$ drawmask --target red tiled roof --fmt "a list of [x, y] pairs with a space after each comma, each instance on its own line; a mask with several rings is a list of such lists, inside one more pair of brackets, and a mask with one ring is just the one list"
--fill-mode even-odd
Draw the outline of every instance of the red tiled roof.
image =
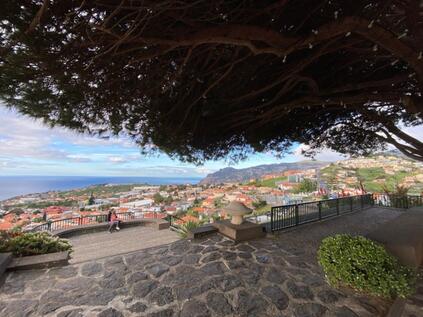
[[0, 231], [5, 231], [9, 230], [14, 227], [15, 224], [8, 222], [0, 222]]

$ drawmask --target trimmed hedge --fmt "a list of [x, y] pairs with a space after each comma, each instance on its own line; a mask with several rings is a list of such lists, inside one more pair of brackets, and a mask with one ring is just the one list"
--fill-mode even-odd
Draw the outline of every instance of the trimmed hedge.
[[388, 253], [383, 246], [361, 236], [351, 236], [344, 234], [324, 238], [318, 252], [318, 262], [322, 267], [329, 283], [333, 286], [347, 286], [361, 292], [386, 298], [405, 297], [413, 293], [416, 276], [413, 270], [400, 264], [397, 259]]
[[0, 240], [0, 252], [12, 252], [16, 256], [24, 256], [37, 255], [57, 252], [66, 251], [72, 251], [72, 246], [67, 240], [56, 237], [51, 235], [46, 232], [37, 232], [33, 233], [23, 233], [15, 235], [3, 236]]

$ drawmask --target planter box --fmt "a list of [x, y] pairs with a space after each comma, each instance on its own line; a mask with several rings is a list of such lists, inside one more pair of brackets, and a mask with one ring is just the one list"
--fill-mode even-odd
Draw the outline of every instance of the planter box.
[[59, 252], [40, 255], [27, 256], [23, 257], [14, 257], [8, 267], [8, 270], [12, 271], [17, 270], [25, 270], [45, 268], [56, 266], [63, 266], [68, 264], [69, 256], [69, 251], [62, 251], [64, 252]]
[[217, 233], [218, 231], [219, 230], [211, 225], [206, 225], [194, 229], [188, 232], [188, 238], [191, 239], [199, 239], [211, 234]]
[[216, 228], [220, 233], [231, 239], [237, 243], [243, 241], [247, 241], [249, 240], [261, 238], [265, 236], [262, 225], [257, 224], [247, 221], [246, 221], [240, 225], [235, 225], [230, 222], [230, 220], [225, 220], [221, 221], [217, 221], [211, 225]]

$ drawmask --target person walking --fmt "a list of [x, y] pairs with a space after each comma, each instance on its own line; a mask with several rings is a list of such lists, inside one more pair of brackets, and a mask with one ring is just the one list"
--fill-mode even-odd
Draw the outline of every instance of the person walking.
[[112, 233], [114, 225], [117, 231], [121, 230], [120, 229], [119, 225], [120, 223], [120, 221], [117, 215], [115, 210], [114, 209], [111, 213], [109, 210], [109, 216], [108, 214], [109, 222], [109, 232]]

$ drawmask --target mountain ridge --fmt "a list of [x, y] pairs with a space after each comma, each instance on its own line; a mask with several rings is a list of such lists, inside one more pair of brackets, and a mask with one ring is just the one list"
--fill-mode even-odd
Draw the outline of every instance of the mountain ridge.
[[253, 179], [259, 178], [267, 174], [272, 173], [281, 172], [286, 170], [295, 169], [299, 170], [317, 168], [319, 169], [331, 163], [330, 162], [318, 161], [299, 161], [301, 162], [284, 163], [268, 164], [264, 164], [246, 168], [238, 169], [231, 167], [226, 167], [217, 171], [213, 173], [208, 174], [205, 178], [200, 181], [200, 185], [215, 184], [223, 183], [240, 182], [244, 182]]

